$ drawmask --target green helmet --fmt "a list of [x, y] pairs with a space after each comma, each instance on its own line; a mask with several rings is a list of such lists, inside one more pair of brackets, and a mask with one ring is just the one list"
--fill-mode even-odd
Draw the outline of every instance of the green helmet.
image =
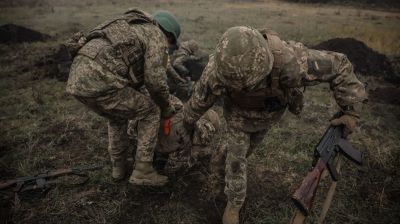
[[153, 17], [156, 22], [166, 31], [172, 33], [176, 41], [177, 41], [180, 35], [181, 31], [179, 23], [174, 15], [168, 11], [160, 10], [153, 14]]
[[264, 37], [255, 29], [243, 26], [239, 26], [230, 28], [225, 32], [217, 45], [215, 53], [215, 61], [218, 79], [229, 87], [239, 90], [248, 87], [254, 86], [262, 80], [271, 72], [273, 64], [273, 56]]

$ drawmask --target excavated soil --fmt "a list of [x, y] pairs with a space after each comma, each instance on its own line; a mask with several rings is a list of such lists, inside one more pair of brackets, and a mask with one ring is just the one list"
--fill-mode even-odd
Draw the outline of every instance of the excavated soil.
[[13, 24], [6, 24], [1, 26], [0, 27], [0, 43], [16, 43], [29, 42], [44, 41], [50, 38], [50, 36], [34, 30], [21, 26]]
[[354, 65], [355, 72], [365, 75], [383, 76], [387, 81], [400, 81], [398, 77], [396, 78], [395, 72], [388, 57], [375, 51], [362, 42], [352, 38], [335, 38], [323, 42], [311, 48], [321, 50], [326, 50], [338, 52], [346, 54], [349, 59]]
[[369, 92], [369, 99], [372, 101], [380, 103], [389, 104], [393, 104], [400, 105], [400, 97], [399, 99], [400, 93], [400, 87], [394, 88], [396, 87], [379, 87], [375, 89], [370, 91]]

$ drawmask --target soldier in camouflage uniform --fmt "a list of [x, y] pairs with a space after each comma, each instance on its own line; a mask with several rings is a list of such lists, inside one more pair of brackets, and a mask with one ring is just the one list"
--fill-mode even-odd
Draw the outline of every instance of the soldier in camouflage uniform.
[[[176, 114], [170, 119], [170, 134], [165, 134], [161, 126], [158, 135], [158, 140], [155, 152], [169, 156], [165, 167], [166, 172], [172, 173], [182, 168], [192, 166], [199, 158], [210, 155], [213, 155], [220, 142], [221, 122], [217, 112], [210, 108], [193, 126], [194, 132], [192, 133], [188, 132], [183, 124], [183, 104], [177, 97], [171, 96], [170, 101], [176, 110]], [[132, 138], [137, 138], [138, 124], [137, 120], [130, 120], [128, 127], [128, 135]]]
[[355, 76], [352, 65], [345, 55], [333, 52], [308, 49], [301, 43], [281, 41], [275, 32], [266, 29], [262, 30], [257, 30], [250, 27], [232, 27], [225, 32], [217, 45], [216, 49], [203, 73], [201, 78], [196, 84], [192, 96], [184, 106], [185, 123], [188, 128], [220, 97], [224, 97], [224, 116], [227, 122], [227, 153], [225, 173], [225, 191], [228, 201], [223, 217], [223, 224], [239, 224], [239, 212], [246, 197], [247, 179], [247, 156], [262, 140], [271, 124], [278, 122], [287, 108], [294, 113], [299, 113], [302, 106], [302, 96], [299, 87], [310, 86], [325, 82], [329, 83], [337, 103], [344, 115], [332, 121], [333, 126], [343, 124], [348, 132], [353, 131], [359, 116], [357, 109], [360, 104], [366, 100], [367, 96], [363, 85]]
[[190, 86], [192, 85], [192, 81], [190, 72], [184, 64], [184, 62], [191, 59], [196, 57], [196, 53], [199, 51], [199, 47], [195, 40], [189, 40], [179, 44], [178, 48], [171, 53], [170, 61], [169, 65], [167, 69], [168, 80], [168, 84], [170, 88], [171, 93], [178, 97], [181, 100], [185, 101], [189, 98], [190, 94]]
[[[180, 27], [175, 17], [167, 11], [159, 11], [152, 16], [140, 10], [133, 9], [120, 16], [105, 22], [88, 33], [84, 39], [80, 38], [76, 46], [77, 53], [72, 65], [66, 90], [91, 109], [108, 120], [108, 126], [109, 144], [108, 149], [112, 163], [112, 177], [117, 180], [123, 179], [126, 175], [126, 162], [129, 145], [127, 133], [128, 119], [138, 119], [138, 139], [135, 166], [129, 180], [131, 184], [146, 185], [164, 185], [168, 180], [167, 176], [160, 175], [152, 168], [152, 161], [161, 117], [168, 118], [174, 115], [174, 108], [169, 101], [169, 92], [166, 80], [166, 68], [168, 60], [167, 50], [170, 44], [175, 44], [180, 34]], [[149, 96], [139, 91], [144, 85], [148, 91]]]
[[199, 47], [196, 41], [192, 40], [191, 40], [180, 43], [178, 50], [177, 50], [171, 55], [172, 64], [175, 69], [182, 77], [186, 77], [190, 76], [190, 71], [185, 67], [184, 62], [186, 59], [187, 61], [189, 57], [195, 57], [197, 51], [198, 52], [199, 51]]

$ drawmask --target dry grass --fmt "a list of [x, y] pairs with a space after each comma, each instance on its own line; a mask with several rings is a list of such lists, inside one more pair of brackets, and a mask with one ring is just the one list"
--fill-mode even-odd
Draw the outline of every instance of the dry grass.
[[[84, 1], [63, 1], [45, 0], [46, 7], [22, 6], [0, 9], [0, 23], [11, 22], [27, 26], [55, 36], [50, 42], [30, 44], [0, 45], [0, 169], [1, 179], [30, 174], [49, 169], [108, 161], [107, 150], [107, 133], [105, 121], [82, 106], [64, 92], [65, 84], [42, 76], [31, 69], [32, 61], [52, 46], [65, 39], [75, 30], [87, 30], [107, 18], [119, 13], [132, 6], [138, 6], [151, 12], [159, 8], [171, 10], [179, 17], [183, 27], [183, 39], [194, 39], [211, 52], [219, 37], [228, 27], [236, 25], [252, 25], [258, 27], [270, 27], [279, 32], [284, 39], [292, 39], [304, 42], [310, 46], [334, 37], [353, 37], [361, 40], [376, 50], [389, 55], [399, 55], [400, 17], [397, 13], [347, 7], [292, 4], [276, 1], [242, 3], [227, 1], [124, 1], [112, 3], [101, 1], [95, 4]], [[200, 166], [186, 174], [174, 176], [168, 186], [161, 188], [133, 188], [126, 183], [113, 183], [109, 177], [110, 167], [102, 171], [92, 172], [89, 184], [79, 187], [58, 186], [45, 195], [35, 195], [23, 194], [16, 200], [6, 193], [1, 193], [2, 213], [12, 214], [11, 221], [18, 223], [218, 223], [224, 204], [223, 193], [215, 201], [207, 199], [204, 194], [206, 171]], [[312, 150], [327, 125], [327, 120], [337, 109], [326, 85], [307, 89], [305, 110], [300, 118], [287, 113], [279, 124], [272, 127], [259, 149], [250, 159], [248, 199], [242, 214], [242, 223], [287, 223], [293, 210], [289, 197], [300, 182], [311, 163]], [[359, 130], [351, 138], [353, 144], [365, 153], [365, 163], [361, 168], [345, 162], [343, 176], [338, 185], [338, 189], [326, 223], [394, 223], [399, 220], [400, 208], [398, 203], [400, 199], [399, 182], [400, 106], [371, 102], [363, 109]], [[365, 79], [371, 89], [386, 84], [374, 79]], [[327, 177], [323, 182], [319, 198], [325, 193], [330, 181]], [[316, 212], [321, 208], [321, 199], [316, 204]], [[315, 214], [310, 220], [315, 222]]]

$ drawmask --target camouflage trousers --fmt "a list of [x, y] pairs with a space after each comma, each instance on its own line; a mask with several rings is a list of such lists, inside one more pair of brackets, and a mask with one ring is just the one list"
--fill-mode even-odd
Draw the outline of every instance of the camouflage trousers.
[[225, 193], [229, 202], [235, 206], [241, 207], [245, 201], [247, 188], [247, 158], [253, 151], [261, 142], [266, 134], [267, 130], [263, 130], [255, 132], [245, 132], [235, 128], [229, 126], [226, 135], [226, 150], [225, 173]]
[[127, 151], [129, 147], [129, 140], [127, 132], [128, 120], [134, 119], [138, 121], [137, 131], [137, 142], [136, 161], [149, 162], [153, 160], [154, 151], [156, 146], [160, 120], [160, 110], [151, 99], [151, 98], [134, 89], [129, 87], [126, 87], [111, 94], [99, 97], [82, 97], [76, 96], [76, 98], [98, 114], [108, 119], [108, 135], [109, 141], [108, 150], [112, 161], [119, 161], [127, 159]]

